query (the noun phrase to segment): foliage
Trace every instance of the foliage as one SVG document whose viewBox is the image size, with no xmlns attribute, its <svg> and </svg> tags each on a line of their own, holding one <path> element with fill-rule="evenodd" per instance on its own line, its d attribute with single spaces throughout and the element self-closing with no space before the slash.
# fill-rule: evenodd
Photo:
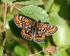
<svg viewBox="0 0 70 56">
<path fill-rule="evenodd" d="M 70 15 L 69 11 L 70 7 L 70 0 L 1 0 L 0 3 L 0 56 L 1 56 L 5 53 L 3 53 L 4 49 L 5 49 L 8 56 L 10 55 L 11 56 L 28 56 L 32 55 L 33 56 L 33 55 L 40 56 L 70 56 Z M 22 38 L 20 32 L 21 28 L 20 30 L 15 24 L 14 25 L 13 18 L 15 14 L 18 14 L 23 15 L 37 21 L 46 22 L 51 23 L 49 24 L 54 25 L 58 27 L 58 31 L 54 34 L 50 37 L 52 38 L 48 37 L 46 38 L 45 42 L 41 43 L 37 43 L 30 41 L 28 41 Z M 55 53 L 54 53 L 50 55 L 49 52 L 46 52 L 46 48 L 52 45 L 55 45 L 56 46 L 56 50 Z M 6 42 L 5 40 L 6 43 L 4 43 L 4 36 L 6 38 Z M 1 33 L 5 32 L 5 36 Z"/>
</svg>

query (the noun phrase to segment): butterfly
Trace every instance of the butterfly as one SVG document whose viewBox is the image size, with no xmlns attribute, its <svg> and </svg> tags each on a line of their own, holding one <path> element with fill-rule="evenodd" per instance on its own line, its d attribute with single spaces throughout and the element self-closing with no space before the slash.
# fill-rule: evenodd
<svg viewBox="0 0 70 56">
<path fill-rule="evenodd" d="M 14 18 L 14 23 L 18 26 L 16 27 L 21 28 L 21 34 L 24 39 L 29 40 L 36 42 L 40 42 L 44 41 L 47 36 L 50 36 L 55 33 L 58 29 L 56 26 L 46 23 L 40 22 L 38 22 L 34 20 L 32 20 L 28 18 L 23 16 L 15 15 Z"/>
</svg>

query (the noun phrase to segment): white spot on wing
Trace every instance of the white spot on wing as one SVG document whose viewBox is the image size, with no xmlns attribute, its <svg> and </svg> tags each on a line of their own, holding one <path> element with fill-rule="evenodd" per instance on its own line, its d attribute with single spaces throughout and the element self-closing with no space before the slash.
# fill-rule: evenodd
<svg viewBox="0 0 70 56">
<path fill-rule="evenodd" d="M 20 21 L 21 20 L 23 16 L 19 16 Z"/>
</svg>

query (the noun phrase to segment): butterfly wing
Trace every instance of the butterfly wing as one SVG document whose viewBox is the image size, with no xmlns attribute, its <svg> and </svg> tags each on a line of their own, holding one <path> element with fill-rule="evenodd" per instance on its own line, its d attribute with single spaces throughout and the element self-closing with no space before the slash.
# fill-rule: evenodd
<svg viewBox="0 0 70 56">
<path fill-rule="evenodd" d="M 31 34 L 26 32 L 26 30 L 22 29 L 21 32 L 22 37 L 27 40 L 32 40 L 32 35 Z"/>
<path fill-rule="evenodd" d="M 44 41 L 46 36 L 49 36 L 53 34 L 57 31 L 58 28 L 55 26 L 48 24 L 36 22 L 30 20 L 25 17 L 16 15 L 14 17 L 14 21 L 17 26 L 17 27 L 22 29 L 21 32 L 22 37 L 23 37 L 28 40 L 33 40 L 35 42 L 40 42 Z"/>
<path fill-rule="evenodd" d="M 22 37 L 23 37 L 28 40 L 32 40 L 32 27 L 33 21 L 30 20 L 26 18 L 23 19 L 22 17 L 22 23 L 23 23 L 22 27 L 23 25 L 21 33 Z"/>
<path fill-rule="evenodd" d="M 42 23 L 38 23 L 37 26 L 37 31 L 35 36 L 33 40 L 36 42 L 43 42 L 44 41 L 46 36 L 49 36 L 53 34 L 57 31 L 58 28 L 55 26 L 48 24 Z"/>
<path fill-rule="evenodd" d="M 22 29 L 21 32 L 22 37 L 28 40 L 32 40 L 32 37 L 31 39 L 32 35 L 31 35 L 32 29 L 31 31 L 32 27 L 31 25 L 34 23 L 32 21 L 25 17 L 16 15 L 14 17 L 14 21 L 17 26 L 17 27 Z"/>
<path fill-rule="evenodd" d="M 43 31 L 43 27 L 41 23 L 37 23 L 36 28 L 36 33 L 34 38 L 33 39 L 34 42 L 43 42 L 45 39 L 45 32 Z"/>
<path fill-rule="evenodd" d="M 13 20 L 15 24 L 16 24 L 18 28 L 22 28 L 22 16 L 15 15 Z"/>
<path fill-rule="evenodd" d="M 49 26 L 48 24 L 49 28 L 46 32 L 45 30 L 45 35 L 48 36 L 50 36 L 54 34 L 58 29 L 56 26 L 52 25 Z"/>
<path fill-rule="evenodd" d="M 55 33 L 58 29 L 56 26 L 50 24 L 44 23 L 39 23 L 38 30 L 40 30 L 40 32 L 44 33 L 45 36 L 50 36 Z"/>
</svg>

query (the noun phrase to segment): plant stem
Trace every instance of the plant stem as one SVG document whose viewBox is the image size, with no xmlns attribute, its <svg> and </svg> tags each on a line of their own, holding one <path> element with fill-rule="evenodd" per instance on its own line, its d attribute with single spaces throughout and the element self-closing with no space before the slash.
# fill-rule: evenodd
<svg viewBox="0 0 70 56">
<path fill-rule="evenodd" d="M 7 7 L 8 7 L 6 3 L 5 2 L 4 8 L 3 19 L 3 31 L 5 31 L 5 27 L 6 21 L 7 11 Z"/>
<path fill-rule="evenodd" d="M 6 34 L 5 29 L 6 21 L 7 11 L 7 7 L 8 7 L 6 3 L 5 2 L 4 7 L 3 18 L 3 30 L 2 34 L 3 42 L 3 49 L 4 47 L 3 52 L 3 56 L 6 56 L 6 50 L 5 46 L 6 42 Z"/>
</svg>

